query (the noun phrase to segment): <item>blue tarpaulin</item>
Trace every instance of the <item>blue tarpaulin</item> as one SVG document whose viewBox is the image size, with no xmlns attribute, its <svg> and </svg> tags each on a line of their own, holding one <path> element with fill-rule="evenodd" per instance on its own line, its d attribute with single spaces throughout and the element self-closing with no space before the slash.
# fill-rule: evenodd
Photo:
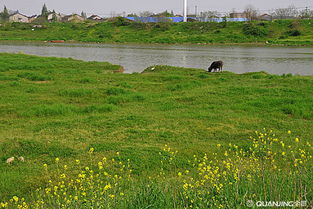
<svg viewBox="0 0 313 209">
<path fill-rule="evenodd" d="M 125 17 L 128 19 L 134 21 L 146 23 L 149 22 L 183 22 L 183 17 Z M 192 17 L 188 17 L 189 20 L 194 20 L 202 22 L 221 22 L 225 21 L 225 19 L 221 18 L 208 18 Z M 246 18 L 227 18 L 226 17 L 226 21 L 231 22 L 241 22 L 248 21 L 248 19 Z"/>
</svg>

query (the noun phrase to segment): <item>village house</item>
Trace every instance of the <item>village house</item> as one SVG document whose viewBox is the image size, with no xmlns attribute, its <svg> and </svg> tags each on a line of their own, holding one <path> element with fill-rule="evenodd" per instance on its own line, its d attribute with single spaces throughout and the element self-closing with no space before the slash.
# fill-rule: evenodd
<svg viewBox="0 0 313 209">
<path fill-rule="evenodd" d="M 62 18 L 66 16 L 64 15 L 62 15 L 55 12 L 50 12 L 47 17 L 47 20 L 50 22 L 56 21 L 58 22 L 62 21 Z"/>
<path fill-rule="evenodd" d="M 97 15 L 92 15 L 86 19 L 89 19 L 87 20 L 101 21 L 104 19 Z"/>
<path fill-rule="evenodd" d="M 85 21 L 85 18 L 81 16 L 76 14 L 71 14 L 73 15 L 68 15 L 63 17 L 62 20 L 64 22 L 72 22 L 77 23 Z"/>
<path fill-rule="evenodd" d="M 247 18 L 247 17 L 246 13 L 230 13 L 230 18 Z"/>
<path fill-rule="evenodd" d="M 13 14 L 9 16 L 9 22 L 20 22 L 27 23 L 29 22 L 29 18 L 26 16 L 17 12 L 18 13 Z"/>
<path fill-rule="evenodd" d="M 265 21 L 270 21 L 274 18 L 270 15 L 268 14 L 264 14 L 258 17 L 260 18 L 257 19 Z"/>
<path fill-rule="evenodd" d="M 38 16 L 39 15 L 32 15 L 34 16 L 30 16 L 28 19 L 28 20 L 30 23 L 34 21 L 34 19 L 35 21 Z"/>
</svg>

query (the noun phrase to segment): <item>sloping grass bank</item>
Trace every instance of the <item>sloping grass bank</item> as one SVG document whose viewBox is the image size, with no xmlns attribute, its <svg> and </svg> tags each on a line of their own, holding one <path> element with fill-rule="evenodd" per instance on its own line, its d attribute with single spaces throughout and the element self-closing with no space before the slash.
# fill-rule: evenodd
<svg viewBox="0 0 313 209">
<path fill-rule="evenodd" d="M 192 69 L 164 66 L 156 66 L 149 68 L 142 74 L 117 74 L 111 72 L 121 67 L 106 63 L 84 62 L 71 59 L 38 57 L 19 54 L 0 54 L 0 175 L 0 196 L 4 200 L 14 197 L 32 199 L 30 194 L 37 188 L 52 188 L 46 185 L 51 177 L 54 183 L 63 179 L 64 174 L 74 180 L 81 169 L 100 169 L 103 175 L 100 162 L 104 156 L 111 162 L 104 169 L 113 176 L 101 178 L 103 188 L 110 183 L 112 188 L 121 188 L 107 194 L 109 204 L 104 206 L 113 208 L 118 201 L 115 197 L 126 191 L 133 191 L 133 205 L 149 206 L 149 201 L 160 202 L 159 207 L 171 208 L 173 198 L 177 200 L 177 208 L 190 207 L 197 199 L 200 209 L 213 201 L 201 202 L 200 198 L 218 198 L 215 203 L 222 206 L 242 204 L 249 198 L 256 200 L 270 200 L 270 196 L 281 197 L 279 191 L 290 191 L 296 181 L 299 189 L 286 194 L 284 201 L 300 199 L 310 200 L 312 196 L 312 177 L 307 169 L 312 168 L 311 149 L 307 142 L 312 144 L 313 116 L 313 76 L 270 75 L 265 72 L 238 74 L 228 72 L 218 73 L 208 73 L 200 69 Z M 255 158 L 259 159 L 257 164 L 252 164 L 253 168 L 259 166 L 258 174 L 247 172 L 241 185 L 225 189 L 228 193 L 215 193 L 231 182 L 235 183 L 234 174 L 227 180 L 221 177 L 218 181 L 205 184 L 197 190 L 188 187 L 197 185 L 186 173 L 185 182 L 180 178 L 187 170 L 194 174 L 194 180 L 213 177 L 208 173 L 202 176 L 197 174 L 198 167 L 203 169 L 203 161 L 212 167 L 202 172 L 214 172 L 217 165 L 219 169 L 216 174 L 222 175 L 226 165 L 221 160 L 229 159 L 234 167 L 233 172 L 237 172 L 236 168 L 251 170 L 250 163 Z M 282 187 L 256 187 L 264 180 L 262 174 L 272 177 L 272 173 L 277 174 L 276 179 Z M 136 181 L 136 185 L 125 182 L 124 187 L 115 187 L 117 182 L 115 175 L 122 176 L 125 180 L 130 169 L 132 181 Z M 25 162 L 15 161 L 10 166 L 4 161 L 12 156 L 25 158 Z M 169 182 L 159 185 L 150 183 L 149 176 L 157 181 L 162 178 Z M 281 178 L 286 175 L 284 168 L 289 168 L 294 178 Z M 255 135 L 255 130 L 272 129 L 273 131 Z M 198 191 L 203 192 L 207 189 L 212 192 L 206 196 L 197 196 Z M 245 181 L 255 175 L 260 177 L 255 183 Z M 170 192 L 173 181 L 177 187 L 172 188 L 182 193 Z M 221 198 L 228 195 L 233 198 L 231 202 Z M 183 194 L 183 188 L 187 182 L 186 190 L 190 195 Z M 173 197 L 168 194 L 180 194 L 184 197 Z M 246 188 L 250 188 L 249 196 L 245 196 Z M 123 165 L 128 166 L 128 158 L 130 163 L 127 173 Z M 242 162 L 246 162 L 248 167 L 241 167 Z M 77 161 L 84 167 L 76 166 Z M 159 200 L 168 202 L 162 205 Z M 194 155 L 198 156 L 194 164 Z M 151 189 L 145 189 L 148 183 Z M 274 185 L 269 181 L 267 185 Z M 286 163 L 283 159 L 286 154 Z M 248 138 L 254 136 L 255 140 Z M 292 149 L 286 150 L 290 145 Z M 218 153 L 216 159 L 214 153 Z M 141 184 L 137 182 L 141 178 Z"/>
<path fill-rule="evenodd" d="M 32 28 L 33 24 L 15 23 L 0 24 L 0 40 L 43 41 L 58 40 L 88 42 L 113 43 L 154 43 L 177 44 L 250 44 L 285 45 L 304 45 L 313 46 L 313 20 L 277 20 L 270 22 L 229 22 L 219 23 L 209 22 L 205 23 L 201 22 L 179 23 L 145 23 L 131 22 L 121 18 L 116 18 L 110 22 L 96 23 L 91 22 L 79 23 L 44 23 L 42 28 Z"/>
</svg>

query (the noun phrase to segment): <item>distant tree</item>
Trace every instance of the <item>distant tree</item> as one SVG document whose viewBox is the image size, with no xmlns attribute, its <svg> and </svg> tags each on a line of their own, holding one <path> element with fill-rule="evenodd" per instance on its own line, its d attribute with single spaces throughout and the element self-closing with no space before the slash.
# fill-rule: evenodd
<svg viewBox="0 0 313 209">
<path fill-rule="evenodd" d="M 230 13 L 237 13 L 236 9 L 234 8 L 233 8 Z"/>
<path fill-rule="evenodd" d="M 226 28 L 227 26 L 227 15 L 226 15 L 222 17 L 223 20 L 221 24 L 223 28 Z"/>
<path fill-rule="evenodd" d="M 152 15 L 152 16 L 159 17 L 170 17 L 173 15 L 166 10 L 165 11 L 157 14 Z"/>
<path fill-rule="evenodd" d="M 313 10 L 311 10 L 307 8 L 299 12 L 299 17 L 302 19 L 306 19 L 313 18 Z"/>
<path fill-rule="evenodd" d="M 130 13 L 132 14 L 128 14 L 127 17 L 137 17 L 139 16 L 135 13 Z"/>
<path fill-rule="evenodd" d="M 149 17 L 154 15 L 154 13 L 149 11 L 144 11 L 140 13 L 139 16 L 142 17 Z"/>
<path fill-rule="evenodd" d="M 46 17 L 47 17 L 49 12 L 48 11 L 46 4 L 44 4 L 42 8 L 41 16 Z"/>
<path fill-rule="evenodd" d="M 219 14 L 217 11 L 203 11 L 205 12 L 201 12 L 199 16 L 200 18 L 205 20 L 211 18 L 217 17 Z"/>
<path fill-rule="evenodd" d="M 9 16 L 10 16 L 8 11 L 5 5 L 4 8 L 4 9 L 2 13 L 0 13 L 0 17 L 1 21 L 8 21 L 9 20 Z"/>
<path fill-rule="evenodd" d="M 246 6 L 246 7 L 244 11 L 244 13 L 249 20 L 256 20 L 258 15 L 258 12 L 253 5 L 250 5 Z"/>
<path fill-rule="evenodd" d="M 83 11 L 82 10 L 81 15 L 82 17 L 86 19 L 87 19 L 87 16 L 85 12 Z"/>
<path fill-rule="evenodd" d="M 274 18 L 281 19 L 285 19 L 296 18 L 299 14 L 297 10 L 294 6 L 290 6 L 287 8 L 282 8 L 276 9 L 272 15 Z"/>
</svg>

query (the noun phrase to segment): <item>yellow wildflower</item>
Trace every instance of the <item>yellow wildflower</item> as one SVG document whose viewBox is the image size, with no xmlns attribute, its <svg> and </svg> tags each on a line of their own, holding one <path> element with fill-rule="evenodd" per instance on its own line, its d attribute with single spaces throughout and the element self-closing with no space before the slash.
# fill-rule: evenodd
<svg viewBox="0 0 313 209">
<path fill-rule="evenodd" d="M 13 200 L 16 202 L 18 202 L 19 198 L 17 196 L 13 196 Z"/>
</svg>

